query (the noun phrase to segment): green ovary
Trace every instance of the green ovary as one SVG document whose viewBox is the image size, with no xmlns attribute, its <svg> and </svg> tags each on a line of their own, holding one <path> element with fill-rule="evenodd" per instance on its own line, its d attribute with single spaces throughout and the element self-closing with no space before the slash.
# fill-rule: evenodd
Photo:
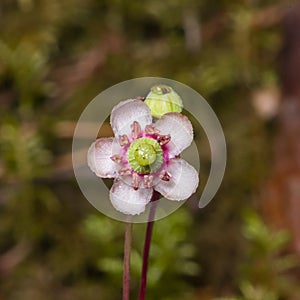
<svg viewBox="0 0 300 300">
<path fill-rule="evenodd" d="M 135 159 L 140 166 L 146 166 L 152 164 L 156 159 L 156 153 L 154 148 L 152 145 L 146 144 L 145 143 L 140 145 L 139 145 L 135 151 L 134 155 L 135 157 Z"/>
<path fill-rule="evenodd" d="M 127 159 L 129 164 L 133 170 L 141 174 L 148 174 L 154 172 L 159 169 L 163 162 L 163 152 L 158 142 L 151 138 L 141 138 L 134 141 L 130 146 L 127 152 Z"/>
</svg>

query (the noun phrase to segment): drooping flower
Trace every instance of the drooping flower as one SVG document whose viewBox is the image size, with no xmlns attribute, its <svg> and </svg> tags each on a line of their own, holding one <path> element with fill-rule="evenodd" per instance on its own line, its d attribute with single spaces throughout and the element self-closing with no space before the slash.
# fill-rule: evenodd
<svg viewBox="0 0 300 300">
<path fill-rule="evenodd" d="M 142 100 L 131 99 L 121 102 L 113 108 L 110 118 L 110 121 L 115 137 L 97 139 L 90 147 L 88 151 L 88 164 L 91 170 L 98 176 L 104 178 L 115 178 L 114 183 L 110 191 L 110 200 L 115 209 L 125 214 L 134 215 L 142 213 L 151 200 L 154 189 L 170 200 L 184 200 L 188 198 L 195 192 L 199 182 L 198 173 L 191 165 L 179 157 L 180 153 L 192 143 L 193 137 L 193 131 L 192 124 L 185 115 L 175 112 L 165 114 L 153 124 L 150 109 Z"/>
</svg>

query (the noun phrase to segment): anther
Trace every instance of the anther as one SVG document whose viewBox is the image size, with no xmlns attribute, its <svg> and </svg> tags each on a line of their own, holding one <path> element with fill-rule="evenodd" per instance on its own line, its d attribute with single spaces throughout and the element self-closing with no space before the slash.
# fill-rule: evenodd
<svg viewBox="0 0 300 300">
<path fill-rule="evenodd" d="M 110 158 L 113 162 L 118 163 L 118 164 L 122 162 L 122 156 L 117 154 L 110 157 Z"/>
<path fill-rule="evenodd" d="M 162 170 L 159 176 L 160 179 L 164 181 L 170 181 L 171 177 L 172 177 L 170 173 L 169 174 L 166 170 Z"/>
<path fill-rule="evenodd" d="M 141 180 L 138 174 L 137 173 L 133 173 L 132 176 L 132 185 L 134 189 L 134 190 L 138 190 L 139 186 L 140 186 Z"/>
<path fill-rule="evenodd" d="M 145 132 L 150 135 L 157 134 L 159 133 L 159 130 L 152 125 L 147 125 L 145 128 Z"/>
<path fill-rule="evenodd" d="M 147 188 L 151 188 L 153 185 L 153 175 L 145 175 L 144 178 L 144 187 Z"/>
<path fill-rule="evenodd" d="M 124 167 L 120 169 L 119 169 L 118 173 L 120 173 L 118 174 L 122 176 L 125 175 L 131 175 L 131 170 L 129 168 L 125 167 Z"/>
<path fill-rule="evenodd" d="M 132 137 L 133 139 L 137 139 L 139 135 L 140 135 L 142 130 L 141 131 L 141 127 L 140 124 L 136 121 L 135 120 L 131 126 L 132 132 Z"/>
<path fill-rule="evenodd" d="M 161 146 L 165 145 L 170 142 L 171 138 L 170 135 L 159 135 L 157 141 L 158 139 L 158 141 Z"/>
<path fill-rule="evenodd" d="M 123 134 L 125 135 L 121 135 L 119 138 L 119 143 L 121 147 L 125 146 L 125 145 L 129 144 L 129 140 L 127 136 L 128 135 Z"/>
</svg>

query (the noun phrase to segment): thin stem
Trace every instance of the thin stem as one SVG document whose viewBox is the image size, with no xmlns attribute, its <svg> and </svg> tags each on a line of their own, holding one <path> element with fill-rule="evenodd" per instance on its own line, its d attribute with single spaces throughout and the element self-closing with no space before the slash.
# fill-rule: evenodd
<svg viewBox="0 0 300 300">
<path fill-rule="evenodd" d="M 153 201 L 151 204 L 149 215 L 149 220 L 147 224 L 145 240 L 144 245 L 143 261 L 141 279 L 139 296 L 139 300 L 144 300 L 145 298 L 147 283 L 147 273 L 148 269 L 149 257 L 151 241 L 154 222 L 154 217 L 157 204 L 156 200 L 158 200 L 159 196 L 159 194 L 155 192 L 154 193 L 151 201 Z"/>
<path fill-rule="evenodd" d="M 123 300 L 129 300 L 130 298 L 130 259 L 131 251 L 132 231 L 132 225 L 131 221 L 126 223 L 125 231 L 124 250 L 124 259 L 123 288 Z"/>
<path fill-rule="evenodd" d="M 147 278 L 148 264 L 150 248 L 152 232 L 154 223 L 154 221 L 151 221 L 147 223 L 147 229 L 146 234 L 144 247 L 143 262 L 141 279 L 140 292 L 139 296 L 139 300 L 144 300 L 145 298 L 147 282 Z"/>
</svg>

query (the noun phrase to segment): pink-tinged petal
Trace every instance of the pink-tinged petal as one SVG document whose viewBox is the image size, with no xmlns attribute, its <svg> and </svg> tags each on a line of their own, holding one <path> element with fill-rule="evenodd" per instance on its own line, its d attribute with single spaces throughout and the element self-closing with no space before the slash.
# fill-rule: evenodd
<svg viewBox="0 0 300 300">
<path fill-rule="evenodd" d="M 160 193 L 166 198 L 170 200 L 184 200 L 189 198 L 196 190 L 199 183 L 199 179 L 198 172 L 194 169 L 195 168 L 182 159 L 176 158 L 170 160 L 168 166 L 166 170 L 171 176 L 170 180 L 168 181 L 161 180 L 154 188 L 156 190 Z"/>
<path fill-rule="evenodd" d="M 113 138 L 100 138 L 93 142 L 88 151 L 87 159 L 88 165 L 93 172 L 98 176 L 104 178 L 113 178 L 117 176 L 117 164 L 110 158 L 117 154 L 114 150 L 117 148 L 116 143 Z"/>
<path fill-rule="evenodd" d="M 131 126 L 135 121 L 139 123 L 142 129 L 144 129 L 146 125 L 151 124 L 152 120 L 151 113 L 149 107 L 145 103 L 140 100 L 133 99 L 129 99 L 121 102 L 113 108 L 110 118 L 110 122 L 113 130 L 116 136 L 125 134 L 131 136 L 132 131 Z"/>
<path fill-rule="evenodd" d="M 130 215 L 137 215 L 145 211 L 146 205 L 150 202 L 153 192 L 153 188 L 147 189 L 140 188 L 136 190 L 131 186 L 127 184 L 121 180 L 115 180 L 115 181 L 110 191 L 110 198 L 111 202 L 115 209 L 125 214 Z"/>
<path fill-rule="evenodd" d="M 170 155 L 174 157 L 179 154 L 191 144 L 193 140 L 193 128 L 191 123 L 187 117 L 179 113 L 174 112 L 172 113 L 168 113 L 162 116 L 162 118 L 157 121 L 154 125 L 159 131 L 159 135 L 170 135 L 171 140 L 168 144 L 169 151 Z"/>
</svg>

